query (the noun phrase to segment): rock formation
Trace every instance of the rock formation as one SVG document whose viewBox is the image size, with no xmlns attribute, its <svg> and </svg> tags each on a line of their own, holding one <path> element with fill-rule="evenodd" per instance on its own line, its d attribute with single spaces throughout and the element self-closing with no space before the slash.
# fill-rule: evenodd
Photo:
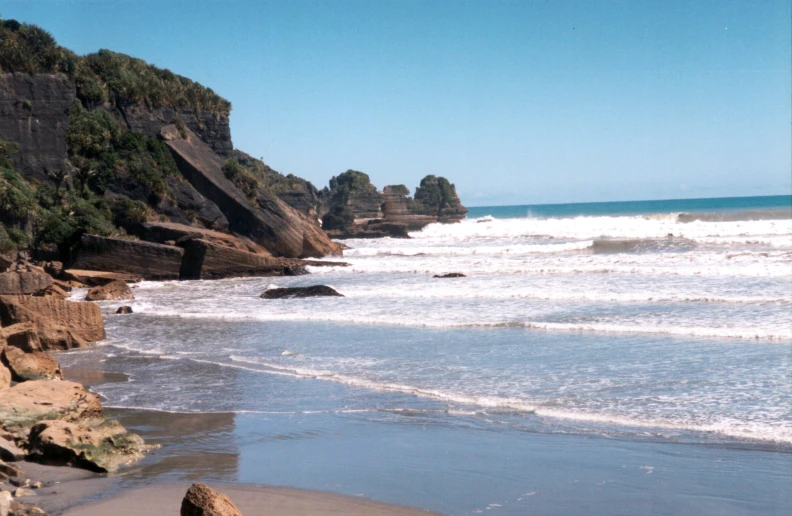
<svg viewBox="0 0 792 516">
<path fill-rule="evenodd" d="M 200 483 L 194 483 L 188 490 L 182 502 L 180 512 L 180 516 L 243 516 L 237 508 L 227 496 L 221 493 L 216 492 L 204 484 Z"/>
<path fill-rule="evenodd" d="M 115 280 L 103 286 L 92 287 L 87 294 L 85 300 L 88 301 L 125 300 L 130 300 L 134 299 L 134 295 L 126 282 L 119 280 Z"/>
<path fill-rule="evenodd" d="M 228 218 L 230 230 L 250 238 L 276 256 L 304 258 L 340 254 L 342 249 L 324 234 L 318 224 L 307 215 L 295 210 L 261 187 L 252 192 L 256 198 L 252 199 L 223 174 L 223 160 L 193 133 L 187 130 L 181 132 L 175 125 L 163 127 L 161 135 L 173 153 L 180 171 L 187 180 L 203 195 L 218 205 Z"/>
<path fill-rule="evenodd" d="M 86 346 L 88 342 L 103 340 L 106 336 L 99 306 L 91 303 L 72 302 L 51 297 L 0 296 L 0 320 L 4 327 L 19 323 L 30 322 L 35 324 L 39 339 L 44 350 L 67 349 Z"/>
<path fill-rule="evenodd" d="M 59 365 L 55 359 L 48 353 L 44 352 L 26 352 L 16 347 L 8 346 L 2 351 L 2 361 L 12 374 L 12 381 L 21 382 L 32 380 L 49 380 L 64 379 Z"/>
<path fill-rule="evenodd" d="M 82 237 L 82 242 L 75 259 L 70 267 L 76 269 L 128 273 L 141 276 L 150 280 L 174 280 L 179 278 L 183 250 L 177 247 L 138 241 L 109 238 L 86 234 Z"/>
<path fill-rule="evenodd" d="M 268 290 L 261 294 L 260 298 L 267 299 L 286 299 L 312 297 L 345 297 L 329 286 L 323 285 L 314 285 L 306 287 L 296 287 L 274 288 Z"/>
<path fill-rule="evenodd" d="M 23 382 L 0 392 L 0 419 L 7 428 L 19 428 L 28 429 L 39 421 L 50 419 L 61 419 L 67 421 L 74 421 L 103 418 L 103 411 L 97 395 L 89 392 L 80 384 L 64 380 L 37 380 Z"/>
<path fill-rule="evenodd" d="M 0 295 L 17 295 L 32 294 L 44 290 L 53 285 L 52 277 L 42 272 L 28 271 L 16 271 L 10 272 L 0 273 Z"/>
</svg>

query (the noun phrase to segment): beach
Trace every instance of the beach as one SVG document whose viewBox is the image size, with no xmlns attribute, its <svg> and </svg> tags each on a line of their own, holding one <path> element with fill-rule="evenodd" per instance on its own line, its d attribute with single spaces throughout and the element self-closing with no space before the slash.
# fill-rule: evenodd
<svg viewBox="0 0 792 516">
<path fill-rule="evenodd" d="M 778 207 L 743 200 L 739 210 L 724 211 L 689 203 L 681 212 L 626 213 L 624 206 L 610 206 L 611 213 L 522 216 L 484 209 L 458 224 L 429 226 L 409 239 L 346 240 L 348 267 L 311 267 L 311 276 L 180 282 L 142 282 L 134 290 L 133 315 L 110 315 L 118 303 L 101 302 L 109 339 L 94 347 L 57 354 L 65 375 L 99 393 L 109 415 L 160 448 L 112 480 L 114 487 L 98 498 L 153 488 L 172 497 L 193 481 L 205 481 L 234 497 L 234 484 L 245 484 L 239 499 L 249 500 L 261 485 L 303 489 L 451 514 L 486 512 L 505 514 L 785 514 L 791 506 L 792 452 L 789 382 L 790 235 L 789 218 L 754 215 L 755 211 L 786 210 L 783 196 Z M 346 297 L 270 300 L 258 298 L 267 288 L 328 284 Z M 454 271 L 465 277 L 433 278 Z"/>
</svg>

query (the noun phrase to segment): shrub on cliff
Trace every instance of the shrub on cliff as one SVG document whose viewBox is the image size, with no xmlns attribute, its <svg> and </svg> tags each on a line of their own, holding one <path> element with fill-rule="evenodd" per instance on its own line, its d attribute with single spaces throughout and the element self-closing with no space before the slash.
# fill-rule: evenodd
<svg viewBox="0 0 792 516">
<path fill-rule="evenodd" d="M 247 195 L 248 199 L 253 200 L 256 196 L 256 191 L 260 183 L 249 168 L 241 164 L 233 158 L 230 158 L 223 164 L 222 169 L 224 175 Z"/>
<path fill-rule="evenodd" d="M 425 207 L 435 207 L 442 208 L 448 206 L 453 208 L 458 206 L 460 202 L 455 190 L 455 186 L 449 182 L 446 178 L 432 175 L 428 175 L 421 180 L 420 186 L 416 190 L 414 199 L 421 202 Z"/>
<path fill-rule="evenodd" d="M 64 50 L 58 46 L 51 34 L 37 26 L 24 23 L 20 23 L 15 20 L 0 20 L 0 71 L 7 72 L 25 72 L 30 74 L 41 73 L 67 73 L 69 69 Z"/>
</svg>

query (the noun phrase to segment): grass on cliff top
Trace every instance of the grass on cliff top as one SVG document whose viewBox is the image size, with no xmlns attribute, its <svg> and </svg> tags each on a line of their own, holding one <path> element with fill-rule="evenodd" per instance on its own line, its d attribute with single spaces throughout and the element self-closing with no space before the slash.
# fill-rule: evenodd
<svg viewBox="0 0 792 516">
<path fill-rule="evenodd" d="M 104 50 L 82 57 L 58 45 L 50 33 L 35 25 L 0 19 L 0 72 L 21 72 L 31 74 L 44 74 L 65 73 L 75 80 L 78 96 L 86 106 L 96 106 L 105 102 L 142 103 L 151 108 L 170 107 L 176 108 L 190 107 L 196 114 L 205 109 L 216 116 L 229 116 L 232 104 L 218 95 L 214 91 L 187 78 L 149 64 L 142 60 L 108 50 Z"/>
</svg>

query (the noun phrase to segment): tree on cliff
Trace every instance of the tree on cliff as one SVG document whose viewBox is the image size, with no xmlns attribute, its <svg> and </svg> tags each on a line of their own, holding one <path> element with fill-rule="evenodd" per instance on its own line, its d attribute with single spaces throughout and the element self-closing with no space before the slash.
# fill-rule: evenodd
<svg viewBox="0 0 792 516">
<path fill-rule="evenodd" d="M 414 199 L 421 202 L 426 207 L 435 207 L 442 209 L 448 207 L 455 208 L 460 205 L 460 200 L 456 193 L 455 186 L 449 182 L 446 178 L 432 175 L 428 175 L 421 180 L 420 185 L 416 190 Z"/>
</svg>

